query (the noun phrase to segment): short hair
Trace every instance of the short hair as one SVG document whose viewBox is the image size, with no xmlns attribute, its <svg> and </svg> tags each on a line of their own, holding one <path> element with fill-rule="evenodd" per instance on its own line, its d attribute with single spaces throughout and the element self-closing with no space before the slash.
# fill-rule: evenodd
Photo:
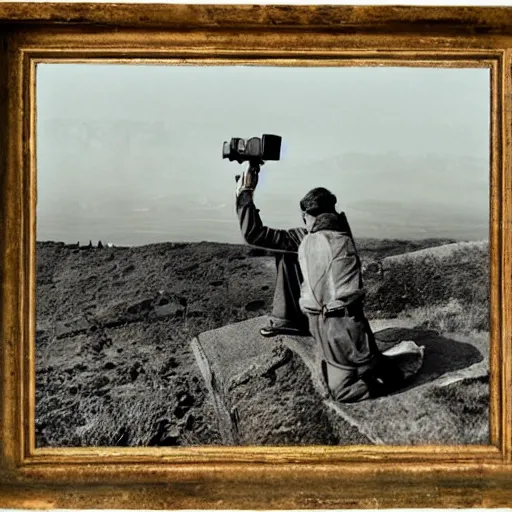
<svg viewBox="0 0 512 512">
<path fill-rule="evenodd" d="M 315 217 L 324 213 L 336 213 L 335 206 L 337 202 L 337 199 L 335 195 L 325 188 L 321 187 L 317 187 L 308 192 L 300 202 L 300 207 L 303 213 L 304 212 Z"/>
</svg>

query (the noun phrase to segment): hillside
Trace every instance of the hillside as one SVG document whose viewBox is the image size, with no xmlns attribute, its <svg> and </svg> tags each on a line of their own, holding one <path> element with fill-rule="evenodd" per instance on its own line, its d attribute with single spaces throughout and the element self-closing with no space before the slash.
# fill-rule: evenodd
<svg viewBox="0 0 512 512">
<path fill-rule="evenodd" d="M 37 245 L 36 436 L 37 446 L 142 445 L 220 444 L 212 406 L 189 344 L 190 340 L 199 333 L 269 313 L 275 276 L 272 258 L 265 253 L 245 246 L 209 243 L 188 244 L 168 243 L 126 248 L 76 248 L 46 241 Z M 457 300 L 464 306 L 471 301 L 482 309 L 489 303 L 485 253 L 468 249 L 462 261 L 433 259 L 432 267 L 444 284 L 426 293 L 422 287 L 427 277 L 417 277 L 417 289 L 397 302 L 395 290 L 414 275 L 423 276 L 426 260 L 422 257 L 419 264 L 394 262 L 393 272 L 366 273 L 369 313 L 373 317 L 419 314 L 421 307 L 446 307 Z M 346 430 L 346 439 L 331 431 L 327 415 L 315 406 L 315 394 L 307 370 L 298 357 L 293 357 L 277 385 L 289 389 L 288 414 L 296 424 L 304 424 L 298 432 L 259 437 L 262 443 L 286 442 L 316 444 L 362 442 L 359 434 Z M 362 241 L 357 242 L 364 260 L 374 260 L 447 242 Z M 460 282 L 468 282 L 478 270 L 481 279 L 473 281 L 472 296 L 460 294 Z M 296 409 L 292 399 L 299 390 L 303 397 L 302 408 Z M 315 429 L 311 421 L 323 417 Z M 448 315 L 461 317 L 462 313 L 458 310 Z M 474 325 L 474 329 L 485 330 L 485 325 Z"/>
<path fill-rule="evenodd" d="M 490 266 L 488 242 L 460 242 L 435 247 L 405 254 L 388 256 L 380 260 L 377 275 L 367 271 L 366 278 L 368 293 L 367 308 L 374 317 L 399 315 L 416 318 L 423 327 L 446 329 L 446 322 L 451 322 L 450 330 L 460 332 L 469 332 L 473 330 L 489 331 L 489 270 Z"/>
<path fill-rule="evenodd" d="M 202 380 L 189 346 L 190 339 L 200 332 L 259 314 L 271 304 L 273 282 L 267 266 L 261 266 L 259 258 L 249 258 L 249 248 L 218 244 L 164 244 L 133 248 L 77 249 L 54 243 L 39 243 L 37 257 L 37 325 L 36 356 L 37 442 L 39 446 L 86 445 L 211 444 L 219 440 Z"/>
</svg>

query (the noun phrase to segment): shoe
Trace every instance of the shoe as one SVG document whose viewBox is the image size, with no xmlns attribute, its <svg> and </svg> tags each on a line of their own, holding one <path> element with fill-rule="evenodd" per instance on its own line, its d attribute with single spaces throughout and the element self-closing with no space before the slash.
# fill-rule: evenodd
<svg viewBox="0 0 512 512">
<path fill-rule="evenodd" d="M 265 337 L 270 337 L 280 335 L 285 335 L 306 336 L 310 336 L 309 330 L 305 328 L 296 327 L 292 325 L 288 324 L 276 324 L 274 320 L 270 319 L 267 325 L 260 330 L 260 334 Z"/>
<path fill-rule="evenodd" d="M 360 377 L 360 378 L 366 385 L 368 389 L 370 398 L 377 398 L 382 396 L 386 394 L 386 390 L 383 382 L 381 378 L 375 377 L 371 369 L 364 372 Z"/>
<path fill-rule="evenodd" d="M 404 374 L 398 366 L 394 365 L 392 361 L 388 360 L 380 361 L 375 367 L 364 372 L 360 378 L 367 384 L 371 398 L 375 398 L 387 395 L 397 391 L 404 386 L 405 381 Z"/>
</svg>

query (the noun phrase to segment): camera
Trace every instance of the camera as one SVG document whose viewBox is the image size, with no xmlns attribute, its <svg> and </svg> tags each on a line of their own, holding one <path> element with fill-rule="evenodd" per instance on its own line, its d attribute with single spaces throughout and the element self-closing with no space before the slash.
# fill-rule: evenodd
<svg viewBox="0 0 512 512">
<path fill-rule="evenodd" d="M 247 139 L 239 138 L 232 138 L 230 142 L 223 142 L 223 159 L 227 158 L 230 161 L 236 161 L 240 163 L 247 161 L 258 164 L 262 164 L 269 160 L 276 161 L 280 160 L 281 142 L 282 138 L 280 136 L 268 134 L 263 134 L 261 138 L 255 137 Z"/>
</svg>

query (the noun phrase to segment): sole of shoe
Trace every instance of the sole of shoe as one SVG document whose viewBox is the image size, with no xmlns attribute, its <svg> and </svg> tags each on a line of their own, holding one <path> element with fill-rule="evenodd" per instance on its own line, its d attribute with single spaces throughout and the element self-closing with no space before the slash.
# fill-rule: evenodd
<svg viewBox="0 0 512 512">
<path fill-rule="evenodd" d="M 311 335 L 307 332 L 294 329 L 288 329 L 284 328 L 276 329 L 272 329 L 272 330 L 264 328 L 260 330 L 260 335 L 267 337 L 271 337 L 279 335 L 285 335 L 306 336 Z"/>
</svg>

